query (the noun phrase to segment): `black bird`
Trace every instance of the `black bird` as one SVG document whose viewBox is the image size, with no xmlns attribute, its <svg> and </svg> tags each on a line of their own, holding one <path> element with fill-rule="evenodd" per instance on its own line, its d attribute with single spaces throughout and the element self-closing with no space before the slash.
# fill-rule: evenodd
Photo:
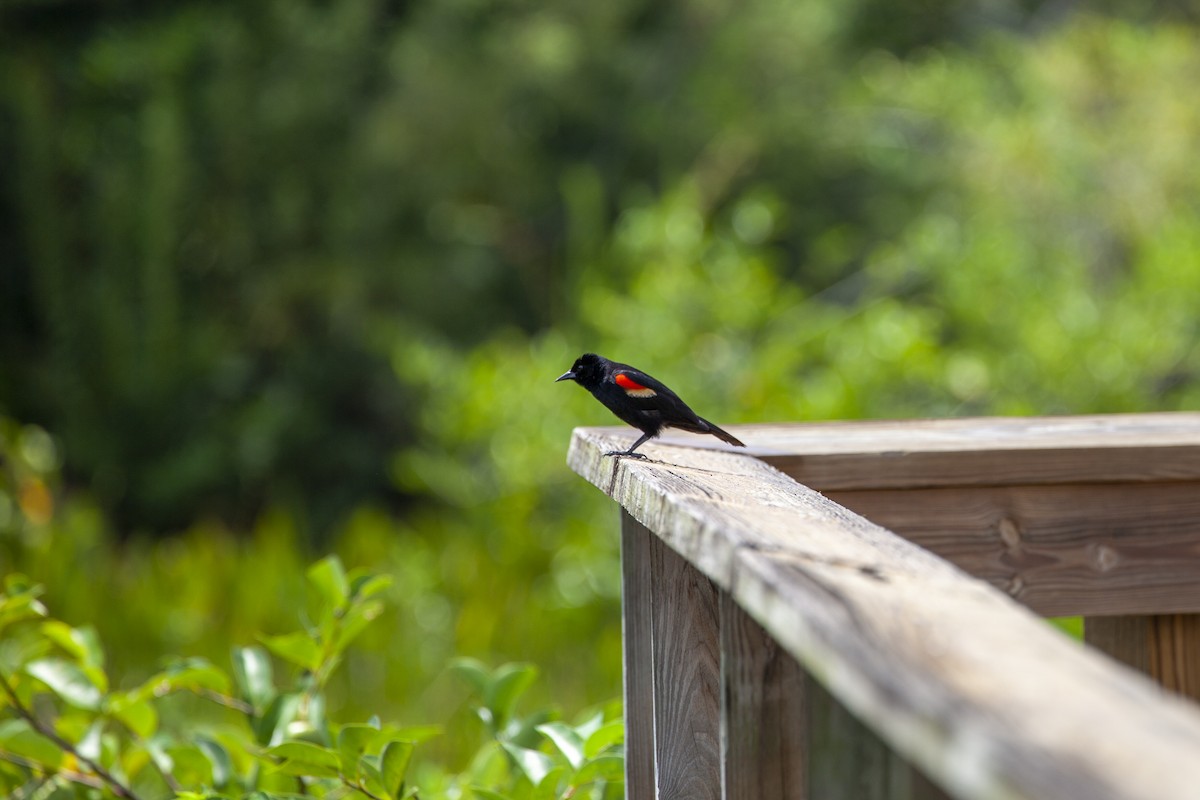
<svg viewBox="0 0 1200 800">
<path fill-rule="evenodd" d="M 585 388 L 620 419 L 644 433 L 627 451 L 610 451 L 607 456 L 621 455 L 644 457 L 633 452 L 646 441 L 659 435 L 663 428 L 670 427 L 701 434 L 710 434 L 732 445 L 745 447 L 744 443 L 715 425 L 700 417 L 668 387 L 649 375 L 625 364 L 614 362 L 592 353 L 586 353 L 578 358 L 570 370 L 555 381 L 573 380 Z"/>
</svg>

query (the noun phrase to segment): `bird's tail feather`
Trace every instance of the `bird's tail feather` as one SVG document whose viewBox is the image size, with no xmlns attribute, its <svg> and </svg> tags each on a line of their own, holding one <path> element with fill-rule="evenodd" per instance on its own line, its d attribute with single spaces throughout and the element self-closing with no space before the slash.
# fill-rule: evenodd
<svg viewBox="0 0 1200 800">
<path fill-rule="evenodd" d="M 733 446 L 742 447 L 747 446 L 742 442 L 731 434 L 705 419 L 701 418 L 700 421 L 709 428 L 706 432 L 711 434 Z"/>
</svg>

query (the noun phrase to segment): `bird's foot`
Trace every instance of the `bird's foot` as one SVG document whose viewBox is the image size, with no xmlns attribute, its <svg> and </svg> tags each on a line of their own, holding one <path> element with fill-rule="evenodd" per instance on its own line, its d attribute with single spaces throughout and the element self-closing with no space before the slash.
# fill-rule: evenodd
<svg viewBox="0 0 1200 800">
<path fill-rule="evenodd" d="M 644 459 L 648 458 L 644 454 L 626 451 L 617 451 L 615 450 L 604 453 L 605 457 L 618 457 L 620 456 L 638 459 Z"/>
</svg>

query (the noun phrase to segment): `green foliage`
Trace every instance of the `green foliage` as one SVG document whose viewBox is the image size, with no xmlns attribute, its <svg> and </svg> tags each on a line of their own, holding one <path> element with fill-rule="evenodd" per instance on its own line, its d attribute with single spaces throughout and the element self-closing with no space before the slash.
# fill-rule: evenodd
<svg viewBox="0 0 1200 800">
<path fill-rule="evenodd" d="M 256 646 L 232 648 L 230 671 L 201 658 L 176 658 L 147 679 L 126 688 L 105 669 L 105 652 L 93 628 L 75 628 L 51 617 L 39 599 L 40 589 L 18 575 L 8 575 L 0 601 L 0 788 L 14 796 L 33 797 L 50 791 L 54 797 L 206 800 L 210 798 L 361 797 L 378 800 L 459 795 L 467 788 L 482 796 L 505 798 L 606 798 L 622 796 L 621 722 L 609 712 L 590 713 L 580 725 L 566 725 L 550 710 L 519 717 L 518 702 L 537 676 L 531 665 L 512 664 L 490 671 L 478 661 L 461 660 L 454 667 L 479 695 L 478 716 L 486 723 L 489 738 L 465 772 L 456 775 L 425 764 L 426 785 L 417 788 L 412 770 L 416 745 L 441 732 L 437 727 L 384 725 L 377 714 L 365 723 L 334 723 L 326 713 L 325 683 L 368 622 L 378 616 L 387 578 L 356 570 L 346 573 L 339 559 L 330 556 L 307 570 L 309 585 L 318 598 L 316 621 L 297 633 L 261 638 L 293 676 L 279 681 L 267 652 Z M 179 694 L 200 698 L 210 706 L 173 721 L 161 708 Z"/>
</svg>

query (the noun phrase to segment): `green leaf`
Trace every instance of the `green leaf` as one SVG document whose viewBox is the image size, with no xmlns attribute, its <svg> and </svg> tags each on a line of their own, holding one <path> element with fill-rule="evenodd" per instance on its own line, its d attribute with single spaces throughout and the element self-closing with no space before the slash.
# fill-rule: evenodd
<svg viewBox="0 0 1200 800">
<path fill-rule="evenodd" d="M 282 763 L 278 765 L 278 770 L 287 774 L 320 777 L 338 777 L 340 764 L 338 754 L 331 749 L 307 742 L 287 742 L 266 749 L 267 756 L 277 759 L 282 759 Z"/>
<path fill-rule="evenodd" d="M 300 707 L 301 695 L 296 693 L 285 693 L 275 697 L 267 707 L 261 717 L 253 719 L 253 726 L 256 740 L 261 744 L 268 745 L 277 745 L 282 741 L 291 722 L 295 719 Z"/>
<path fill-rule="evenodd" d="M 58 620 L 49 620 L 41 624 L 41 633 L 65 651 L 76 661 L 85 667 L 93 667 L 102 668 L 105 660 L 102 645 L 95 629 L 91 626 L 74 628 Z"/>
<path fill-rule="evenodd" d="M 379 766 L 379 757 L 368 755 L 361 758 L 359 766 L 360 772 L 360 779 L 372 794 L 390 796 L 389 792 L 383 782 L 382 773 Z"/>
<path fill-rule="evenodd" d="M 572 783 L 577 786 L 581 786 L 585 784 L 599 780 L 610 782 L 624 782 L 624 756 L 610 754 L 600 756 L 587 762 L 577 771 Z"/>
<path fill-rule="evenodd" d="M 537 669 L 533 665 L 524 663 L 511 663 L 503 665 L 497 669 L 484 695 L 484 703 L 493 713 L 497 727 L 502 727 L 512 714 L 520 697 L 537 678 Z"/>
<path fill-rule="evenodd" d="M 574 726 L 573 729 L 579 736 L 585 740 L 604 724 L 604 713 L 601 709 L 593 714 L 582 722 Z"/>
<path fill-rule="evenodd" d="M 606 749 L 623 741 L 624 737 L 624 722 L 618 719 L 603 725 L 587 738 L 584 745 L 584 755 L 588 758 L 593 758 Z"/>
<path fill-rule="evenodd" d="M 347 776 L 357 778 L 359 773 L 358 765 L 360 757 L 365 753 L 375 749 L 375 744 L 385 737 L 384 733 L 373 726 L 361 724 L 349 724 L 343 726 L 337 736 L 337 750 L 342 771 Z"/>
<path fill-rule="evenodd" d="M 171 773 L 173 778 L 183 785 L 210 785 L 214 783 L 214 771 L 213 764 L 204 751 L 196 744 L 184 744 L 168 747 L 167 752 L 171 760 L 172 768 Z"/>
<path fill-rule="evenodd" d="M 537 726 L 536 730 L 550 739 L 570 764 L 573 769 L 577 769 L 584 763 L 584 743 L 581 736 L 572 728 L 562 722 L 551 722 Z"/>
<path fill-rule="evenodd" d="M 97 718 L 75 744 L 76 750 L 84 757 L 96 761 L 101 758 L 102 744 L 101 738 L 103 734 L 105 724 L 103 720 Z"/>
<path fill-rule="evenodd" d="M 260 636 L 258 640 L 271 651 L 285 660 L 311 671 L 315 671 L 320 667 L 322 654 L 320 646 L 311 636 L 304 632 L 296 632 L 288 634 L 273 636 Z"/>
<path fill-rule="evenodd" d="M 257 708 L 261 708 L 269 702 L 276 693 L 270 659 L 266 652 L 258 647 L 235 647 L 232 652 L 233 674 L 240 698 Z"/>
<path fill-rule="evenodd" d="M 12 754 L 53 769 L 60 768 L 64 759 L 64 753 L 53 741 L 32 729 L 28 722 L 22 719 L 0 720 L 0 748 Z"/>
<path fill-rule="evenodd" d="M 346 604 L 349 594 L 349 586 L 345 571 L 339 558 L 333 554 L 318 562 L 308 569 L 307 574 L 308 579 L 317 590 L 330 608 L 339 608 Z"/>
<path fill-rule="evenodd" d="M 137 735 L 143 738 L 149 737 L 157 730 L 158 720 L 157 711 L 149 701 L 140 696 L 141 690 L 114 696 L 107 703 L 107 711 L 116 719 Z"/>
<path fill-rule="evenodd" d="M 535 787 L 531 795 L 531 800 L 555 800 L 558 796 L 558 788 L 563 779 L 573 771 L 568 766 L 560 764 L 551 769 Z"/>
<path fill-rule="evenodd" d="M 391 577 L 386 575 L 355 574 L 351 581 L 350 597 L 357 600 L 366 600 L 384 591 L 392 585 L 393 581 Z"/>
<path fill-rule="evenodd" d="M 36 595 L 32 593 L 22 593 L 9 596 L 0 596 L 0 631 L 10 625 L 32 619 L 45 617 L 48 612 L 44 605 L 36 599 Z"/>
<path fill-rule="evenodd" d="M 211 764 L 212 783 L 219 788 L 224 787 L 230 780 L 233 775 L 233 764 L 229 753 L 222 744 L 211 738 L 201 735 L 195 737 L 196 747 L 201 751 Z"/>
<path fill-rule="evenodd" d="M 391 741 L 383 749 L 380 760 L 380 769 L 384 786 L 390 795 L 396 796 L 401 793 L 405 781 L 405 777 L 414 749 L 413 743 L 405 741 Z"/>
<path fill-rule="evenodd" d="M 450 661 L 449 670 L 468 683 L 474 691 L 482 695 L 486 692 L 491 680 L 491 673 L 481 661 L 472 658 L 462 657 Z"/>
<path fill-rule="evenodd" d="M 500 743 L 504 749 L 512 758 L 517 767 L 536 787 L 554 767 L 554 763 L 550 756 L 535 750 L 521 747 L 505 742 Z"/>
<path fill-rule="evenodd" d="M 24 668 L 25 672 L 43 683 L 65 702 L 75 707 L 93 711 L 99 709 L 104 690 L 93 681 L 97 676 L 74 663 L 60 658 L 44 658 L 26 664 Z"/>
</svg>

